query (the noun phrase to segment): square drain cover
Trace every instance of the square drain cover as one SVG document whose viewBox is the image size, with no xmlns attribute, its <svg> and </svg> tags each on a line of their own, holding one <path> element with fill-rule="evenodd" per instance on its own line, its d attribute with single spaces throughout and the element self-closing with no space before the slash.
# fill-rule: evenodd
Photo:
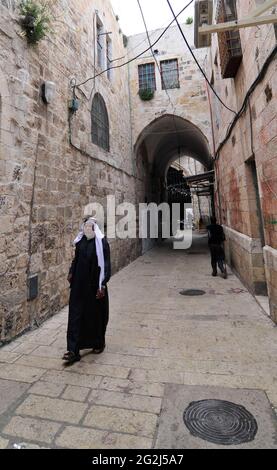
<svg viewBox="0 0 277 470">
<path fill-rule="evenodd" d="M 187 449 L 228 448 L 277 449 L 277 420 L 266 395 L 263 391 L 255 390 L 232 389 L 217 387 L 187 386 L 170 384 L 165 386 L 165 393 L 163 401 L 156 446 L 157 449 Z"/>
</svg>

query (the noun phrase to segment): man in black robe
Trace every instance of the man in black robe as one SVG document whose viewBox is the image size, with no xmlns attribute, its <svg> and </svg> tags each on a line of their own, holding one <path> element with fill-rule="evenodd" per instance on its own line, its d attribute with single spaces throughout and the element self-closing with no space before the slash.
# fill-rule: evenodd
<svg viewBox="0 0 277 470">
<path fill-rule="evenodd" d="M 105 348 L 105 336 L 109 318 L 109 299 L 107 285 L 111 276 L 110 249 L 107 241 L 102 234 L 94 219 L 90 218 L 85 223 L 75 242 L 76 248 L 75 256 L 70 269 L 68 279 L 70 283 L 71 291 L 69 306 L 69 314 L 67 336 L 67 345 L 68 351 L 62 359 L 69 363 L 73 363 L 81 360 L 80 350 L 91 349 L 94 354 L 101 354 Z"/>
<path fill-rule="evenodd" d="M 225 254 L 223 244 L 226 239 L 222 225 L 217 224 L 217 221 L 215 217 L 211 217 L 211 225 L 207 226 L 208 234 L 208 240 L 211 256 L 211 262 L 213 270 L 212 274 L 215 278 L 217 275 L 217 264 L 225 279 L 227 278 L 227 271 L 225 261 Z"/>
</svg>

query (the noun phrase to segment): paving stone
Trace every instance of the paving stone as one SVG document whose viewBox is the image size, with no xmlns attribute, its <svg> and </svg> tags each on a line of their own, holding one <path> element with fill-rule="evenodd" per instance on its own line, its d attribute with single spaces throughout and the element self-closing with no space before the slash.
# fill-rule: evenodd
<svg viewBox="0 0 277 470">
<path fill-rule="evenodd" d="M 44 348 L 45 347 L 46 348 L 50 346 L 55 341 L 56 337 L 48 334 L 46 333 L 42 335 L 43 334 L 39 334 L 39 332 L 35 332 L 32 336 L 27 337 L 26 341 L 32 343 L 37 343 L 41 346 L 38 347 Z M 40 355 L 44 355 L 46 354 L 42 354 Z"/>
<path fill-rule="evenodd" d="M 28 440 L 32 440 L 50 444 L 61 427 L 61 424 L 44 420 L 27 418 L 18 416 L 12 418 L 8 424 L 4 427 L 3 433 L 13 437 L 17 437 L 22 438 Z"/>
<path fill-rule="evenodd" d="M 161 399 L 159 398 L 144 396 L 135 395 L 128 393 L 111 392 L 104 390 L 93 390 L 89 397 L 89 402 L 99 405 L 104 405 L 112 407 L 124 408 L 126 409 L 135 410 L 158 414 L 160 412 L 161 404 Z"/>
<path fill-rule="evenodd" d="M 155 432 L 157 420 L 157 416 L 153 414 L 117 408 L 112 408 L 101 406 L 92 406 L 89 411 L 84 421 L 84 425 L 87 426 L 111 431 L 115 432 L 133 434 L 146 437 L 153 437 Z"/>
<path fill-rule="evenodd" d="M 17 381 L 29 383 L 33 383 L 39 379 L 45 372 L 45 370 L 37 368 L 14 364 L 5 364 L 0 366 L 0 378 L 4 379 Z"/>
<path fill-rule="evenodd" d="M 62 360 L 62 355 L 64 354 L 65 350 L 65 348 L 59 347 L 61 348 L 46 346 L 39 346 L 39 347 L 32 351 L 31 355 L 33 356 L 44 357 Z"/>
<path fill-rule="evenodd" d="M 18 443 L 14 443 L 12 448 L 14 449 L 31 450 L 47 449 L 51 449 L 48 447 L 43 447 L 33 443 L 25 442 L 16 442 Z"/>
<path fill-rule="evenodd" d="M 59 397 L 65 388 L 65 385 L 43 381 L 40 381 L 36 383 L 27 391 L 31 394 L 46 396 L 55 398 Z"/>
<path fill-rule="evenodd" d="M 129 380 L 120 379 L 116 379 L 108 377 L 106 377 L 100 382 L 99 388 L 102 388 L 106 390 L 118 392 L 122 392 L 131 393 L 139 395 L 143 395 L 157 397 L 162 397 L 164 393 L 164 386 L 159 383 L 148 383 L 136 382 Z"/>
<path fill-rule="evenodd" d="M 266 393 L 271 404 L 276 408 L 277 408 L 277 390 L 276 388 L 274 389 L 266 390 Z"/>
<path fill-rule="evenodd" d="M 89 388 L 74 386 L 67 386 L 67 387 L 63 394 L 62 398 L 71 400 L 76 401 L 84 402 L 88 396 L 90 390 Z"/>
<path fill-rule="evenodd" d="M 0 379 L 0 415 L 7 411 L 10 406 L 12 405 L 26 393 L 29 388 L 29 385 L 25 383 L 20 383 L 20 382 L 4 380 Z"/>
<path fill-rule="evenodd" d="M 105 376 L 110 376 L 110 377 L 126 379 L 129 375 L 130 369 L 118 366 L 108 366 L 100 364 L 89 364 L 80 362 L 75 364 L 71 367 L 71 370 L 77 373 L 90 375 Z"/>
<path fill-rule="evenodd" d="M 14 363 L 20 356 L 20 354 L 13 352 L 4 351 L 0 349 L 0 363 Z"/>
<path fill-rule="evenodd" d="M 159 358 L 148 357 L 144 357 L 131 355 L 108 353 L 105 352 L 102 356 L 95 358 L 95 356 L 91 355 L 84 357 L 83 361 L 92 364 L 92 363 L 108 365 L 115 365 L 124 367 L 128 368 L 132 368 L 153 369 L 158 366 L 159 362 Z"/>
<path fill-rule="evenodd" d="M 162 370 L 150 370 L 136 369 L 132 369 L 130 376 L 129 376 L 131 380 L 138 381 L 147 382 L 170 383 L 182 384 L 184 380 L 184 374 L 180 372 L 176 372 L 169 370 L 168 371 Z"/>
<path fill-rule="evenodd" d="M 48 357 L 44 357 L 28 355 L 22 355 L 16 362 L 16 364 L 21 364 L 23 365 L 37 367 L 42 369 L 53 370 L 60 370 L 60 371 L 64 370 L 64 363 L 61 359 L 57 359 Z"/>
<path fill-rule="evenodd" d="M 35 349 L 39 347 L 41 345 L 38 343 L 24 342 L 22 343 L 17 345 L 13 351 L 14 352 L 17 354 L 28 354 L 32 353 Z"/>
<path fill-rule="evenodd" d="M 152 445 L 152 441 L 151 439 L 125 434 L 112 433 L 98 430 L 81 427 L 66 427 L 56 441 L 56 445 L 62 448 L 83 449 L 151 449 Z"/>
<path fill-rule="evenodd" d="M 6 449 L 8 446 L 9 442 L 10 441 L 1 437 L 0 438 L 0 449 Z"/>
<path fill-rule="evenodd" d="M 3 351 L 10 352 L 14 352 L 14 351 L 19 345 L 23 344 L 23 336 L 22 338 L 21 336 L 22 340 L 15 340 L 1 347 L 2 352 Z M 25 337 L 24 335 L 24 339 L 25 341 Z"/>
<path fill-rule="evenodd" d="M 60 384 L 77 386 L 86 387 L 94 389 L 99 387 L 102 378 L 97 376 L 79 374 L 72 372 L 47 371 L 43 377 L 44 381 Z"/>
<path fill-rule="evenodd" d="M 16 414 L 19 415 L 32 416 L 32 417 L 49 419 L 55 421 L 65 422 L 73 424 L 78 424 L 83 416 L 87 408 L 87 405 L 66 400 L 49 398 L 40 396 L 33 395 L 29 395 L 26 399 L 16 410 Z"/>
</svg>

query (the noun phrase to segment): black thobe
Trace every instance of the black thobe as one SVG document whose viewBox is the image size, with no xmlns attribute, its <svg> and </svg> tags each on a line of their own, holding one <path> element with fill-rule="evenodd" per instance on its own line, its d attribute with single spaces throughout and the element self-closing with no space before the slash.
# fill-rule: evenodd
<svg viewBox="0 0 277 470">
<path fill-rule="evenodd" d="M 105 297 L 101 300 L 96 299 L 97 292 L 99 288 L 99 280 L 100 270 L 97 256 L 95 239 L 88 240 L 84 235 L 82 239 L 76 246 L 76 253 L 70 269 L 71 278 L 71 292 L 69 306 L 69 313 L 67 337 L 67 345 L 68 351 L 78 354 L 80 350 L 87 349 L 101 349 L 105 347 L 105 336 L 109 318 L 109 300 L 107 286 L 105 290 Z M 103 248 L 105 264 L 105 277 L 103 283 L 105 287 L 111 277 L 110 250 L 107 240 L 103 238 Z"/>
<path fill-rule="evenodd" d="M 222 245 L 226 239 L 222 225 L 217 224 L 213 224 L 207 227 L 209 239 L 209 246 L 211 254 L 211 262 L 214 274 L 217 270 L 217 265 L 219 265 L 221 271 L 224 272 L 225 254 L 224 249 Z"/>
</svg>

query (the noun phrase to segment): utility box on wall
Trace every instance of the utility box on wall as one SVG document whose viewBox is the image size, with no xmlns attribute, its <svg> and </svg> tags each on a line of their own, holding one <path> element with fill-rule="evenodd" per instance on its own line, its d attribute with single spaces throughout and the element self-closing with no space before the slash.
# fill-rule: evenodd
<svg viewBox="0 0 277 470">
<path fill-rule="evenodd" d="M 37 275 L 33 275 L 28 278 L 28 301 L 30 301 L 35 300 L 38 296 L 38 275 L 36 274 Z"/>
<path fill-rule="evenodd" d="M 195 40 L 194 40 L 196 48 L 202 48 L 211 46 L 211 34 L 199 34 L 198 28 L 205 25 L 211 25 L 213 18 L 213 0 L 196 0 L 195 3 Z"/>
</svg>

